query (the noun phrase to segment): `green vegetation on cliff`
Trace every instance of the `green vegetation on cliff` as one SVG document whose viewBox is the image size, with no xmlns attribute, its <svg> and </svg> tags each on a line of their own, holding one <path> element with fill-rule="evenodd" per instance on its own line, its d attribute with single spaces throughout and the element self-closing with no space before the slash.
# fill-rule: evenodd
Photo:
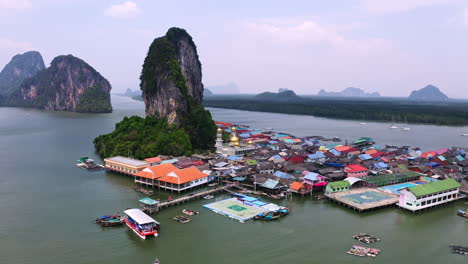
<svg viewBox="0 0 468 264">
<path fill-rule="evenodd" d="M 186 132 L 182 129 L 178 129 L 174 126 L 169 126 L 165 120 L 160 120 L 155 117 L 148 117 L 144 118 L 136 116 L 129 117 L 125 117 L 121 122 L 117 123 L 113 132 L 105 135 L 101 135 L 94 139 L 94 143 L 98 154 L 104 157 L 121 155 L 122 156 L 130 156 L 138 159 L 142 159 L 154 156 L 161 153 L 174 156 L 189 155 L 192 153 L 192 145 Z"/>
<path fill-rule="evenodd" d="M 98 87 L 94 86 L 86 90 L 82 95 L 76 107 L 76 112 L 87 113 L 107 113 L 112 111 L 112 107 L 110 103 L 110 94 L 103 90 Z"/>
</svg>

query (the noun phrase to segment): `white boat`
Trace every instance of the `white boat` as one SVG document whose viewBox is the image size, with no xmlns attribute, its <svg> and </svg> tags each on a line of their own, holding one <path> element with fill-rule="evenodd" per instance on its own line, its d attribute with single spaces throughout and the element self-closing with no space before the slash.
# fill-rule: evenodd
<svg viewBox="0 0 468 264">
<path fill-rule="evenodd" d="M 402 130 L 405 131 L 411 131 L 411 128 L 407 127 L 403 127 Z"/>
<path fill-rule="evenodd" d="M 468 137 L 468 133 L 465 133 L 460 136 L 463 136 Z"/>
<path fill-rule="evenodd" d="M 212 195 L 207 195 L 202 198 L 207 199 L 211 199 L 215 197 Z"/>
<path fill-rule="evenodd" d="M 153 236 L 158 237 L 158 233 L 160 225 L 161 224 L 149 216 L 139 209 L 128 209 L 123 212 L 128 216 L 125 220 L 126 225 L 136 234 L 141 238 L 145 240 L 147 236 Z"/>
<path fill-rule="evenodd" d="M 367 123 L 363 122 L 361 122 L 360 125 L 367 125 Z"/>
<path fill-rule="evenodd" d="M 397 126 L 393 125 L 388 128 L 392 129 L 397 129 L 399 127 Z"/>
</svg>

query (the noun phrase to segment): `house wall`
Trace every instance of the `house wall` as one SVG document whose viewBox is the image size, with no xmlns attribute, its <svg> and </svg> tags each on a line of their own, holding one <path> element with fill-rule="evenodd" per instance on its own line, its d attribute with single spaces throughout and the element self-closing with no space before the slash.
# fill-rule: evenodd
<svg viewBox="0 0 468 264">
<path fill-rule="evenodd" d="M 425 196 L 420 197 L 416 197 L 414 194 L 409 191 L 405 190 L 400 191 L 400 199 L 398 205 L 403 208 L 411 211 L 415 211 L 435 206 L 453 201 L 459 198 L 458 197 L 459 189 L 457 188 Z"/>
<path fill-rule="evenodd" d="M 141 166 L 137 167 L 122 163 L 112 161 L 108 160 L 105 160 L 105 165 L 106 169 L 128 174 L 135 174 L 141 171 L 149 166 L 149 164 L 144 166 Z"/>
<path fill-rule="evenodd" d="M 347 177 L 364 177 L 368 175 L 368 171 L 363 171 L 359 172 L 347 172 Z"/>
</svg>

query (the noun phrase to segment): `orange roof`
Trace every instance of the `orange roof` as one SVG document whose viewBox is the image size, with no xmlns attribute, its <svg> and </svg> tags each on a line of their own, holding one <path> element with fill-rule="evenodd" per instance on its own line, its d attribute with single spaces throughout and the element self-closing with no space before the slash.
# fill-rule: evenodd
<svg viewBox="0 0 468 264">
<path fill-rule="evenodd" d="M 162 160 L 159 156 L 158 157 L 154 157 L 145 159 L 145 161 L 149 162 L 147 163 L 152 163 L 161 162 Z"/>
<path fill-rule="evenodd" d="M 350 149 L 352 147 L 346 146 L 338 146 L 334 148 L 336 149 L 335 150 L 339 151 L 340 152 L 345 151 Z"/>
<path fill-rule="evenodd" d="M 169 163 L 165 163 L 167 164 L 163 164 L 149 167 L 141 171 L 136 174 L 135 175 L 139 177 L 142 177 L 150 179 L 156 179 L 165 176 L 171 172 L 177 170 L 177 168 L 173 165 Z"/>
<path fill-rule="evenodd" d="M 366 154 L 373 154 L 377 152 L 377 151 L 378 150 L 373 149 L 365 151 Z"/>
<path fill-rule="evenodd" d="M 203 178 L 208 176 L 209 175 L 202 172 L 195 167 L 190 167 L 188 168 L 175 170 L 169 173 L 165 176 L 157 179 L 160 181 L 177 184 L 181 184 Z"/>
<path fill-rule="evenodd" d="M 290 185 L 290 189 L 297 190 L 297 191 L 301 189 L 304 184 L 303 182 L 294 182 Z"/>
</svg>

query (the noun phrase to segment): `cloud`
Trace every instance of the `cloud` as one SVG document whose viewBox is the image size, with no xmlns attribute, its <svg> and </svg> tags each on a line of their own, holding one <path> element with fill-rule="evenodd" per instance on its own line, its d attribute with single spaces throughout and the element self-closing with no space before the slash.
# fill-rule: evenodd
<svg viewBox="0 0 468 264">
<path fill-rule="evenodd" d="M 17 41 L 15 40 L 4 38 L 0 38 L 0 50 L 5 50 L 22 51 L 29 50 L 32 48 L 32 44 L 28 42 Z"/>
<path fill-rule="evenodd" d="M 127 1 L 120 4 L 116 4 L 111 6 L 105 10 L 105 15 L 117 18 L 121 18 L 125 19 L 132 18 L 136 17 L 142 14 L 143 10 L 139 8 L 135 2 L 131 1 Z"/>
<path fill-rule="evenodd" d="M 376 38 L 360 39 L 346 38 L 342 31 L 351 31 L 357 28 L 356 25 L 352 27 L 325 25 L 313 20 L 305 20 L 299 21 L 289 20 L 275 21 L 266 21 L 246 22 L 247 29 L 261 36 L 266 37 L 277 43 L 289 45 L 324 45 L 339 51 L 353 51 L 368 52 L 378 48 L 387 47 L 389 43 L 385 40 Z"/>
<path fill-rule="evenodd" d="M 32 7 L 32 3 L 31 0 L 0 0 L 0 11 L 4 11 L 3 13 L 6 11 L 17 10 L 21 10 L 28 9 Z"/>
<path fill-rule="evenodd" d="M 459 0 L 361 0 L 360 7 L 369 13 L 377 15 L 381 15 L 395 13 L 400 13 L 410 11 L 415 9 L 428 7 L 445 5 L 453 3 Z"/>
</svg>

